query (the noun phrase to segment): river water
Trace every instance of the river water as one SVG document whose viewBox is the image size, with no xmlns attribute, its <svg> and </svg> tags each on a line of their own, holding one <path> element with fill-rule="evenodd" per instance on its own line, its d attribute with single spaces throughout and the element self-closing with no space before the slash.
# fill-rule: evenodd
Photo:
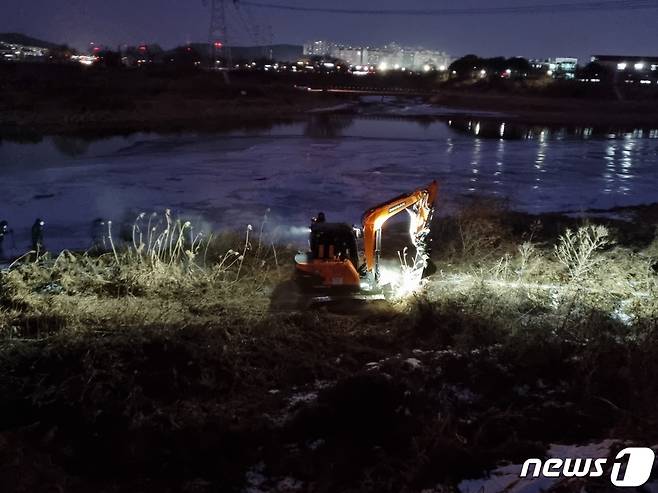
<svg viewBox="0 0 658 493">
<path fill-rule="evenodd" d="M 459 116 L 418 120 L 396 116 L 350 116 L 315 114 L 304 122 L 216 134 L 137 134 L 96 139 L 46 136 L 33 142 L 0 141 L 0 219 L 8 220 L 16 235 L 5 240 L 5 256 L 15 255 L 30 248 L 30 227 L 37 216 L 44 220 L 46 246 L 52 249 L 89 247 L 91 223 L 97 218 L 112 219 L 115 225 L 132 222 L 137 213 L 171 209 L 174 214 L 192 219 L 204 229 L 259 227 L 264 215 L 268 214 L 267 228 L 276 230 L 281 237 L 293 238 L 319 210 L 326 212 L 328 219 L 357 224 L 363 211 L 379 202 L 437 179 L 440 183 L 438 213 L 449 213 L 470 197 L 491 196 L 505 200 L 512 209 L 533 212 L 574 212 L 658 202 L 658 129 L 547 128 L 519 126 L 503 118 L 480 120 Z"/>
</svg>

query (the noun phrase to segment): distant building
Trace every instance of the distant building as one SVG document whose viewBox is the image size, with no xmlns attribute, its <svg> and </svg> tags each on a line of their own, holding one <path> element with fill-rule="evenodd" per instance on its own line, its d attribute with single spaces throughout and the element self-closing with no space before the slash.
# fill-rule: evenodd
<svg viewBox="0 0 658 493">
<path fill-rule="evenodd" d="M 328 41 L 318 40 L 320 41 L 315 41 L 309 42 L 303 45 L 303 55 L 312 56 L 330 56 L 334 52 L 337 47 L 335 44 Z"/>
<path fill-rule="evenodd" d="M 413 52 L 413 67 L 417 69 L 424 69 L 427 65 L 440 70 L 445 70 L 450 65 L 452 61 L 450 57 L 447 53 L 430 50 L 418 49 Z"/>
<path fill-rule="evenodd" d="M 336 45 L 331 52 L 327 54 L 327 55 L 344 61 L 351 65 L 364 65 L 368 63 L 368 49 L 366 48 L 348 46 Z"/>
<path fill-rule="evenodd" d="M 658 57 L 642 56 L 623 56 L 601 55 L 595 55 L 591 57 L 591 61 L 599 64 L 605 67 L 613 74 L 616 81 L 623 82 L 630 84 L 658 84 Z"/>
<path fill-rule="evenodd" d="M 0 33 L 0 60 L 11 61 L 44 61 L 49 55 L 51 50 L 59 47 L 55 44 L 18 33 Z"/>
<path fill-rule="evenodd" d="M 658 72 L 658 57 L 640 56 L 622 56 L 600 55 L 593 55 L 590 60 L 604 66 L 614 71 L 646 73 L 654 73 Z"/>
<path fill-rule="evenodd" d="M 541 70 L 545 70 L 546 74 L 547 75 L 555 79 L 575 80 L 578 66 L 578 59 L 571 57 L 557 57 L 544 60 L 534 60 L 530 61 L 532 67 Z"/>
<path fill-rule="evenodd" d="M 563 78 L 569 80 L 575 79 L 578 66 L 578 59 L 569 57 L 559 57 L 554 59 L 552 64 L 548 67 L 553 71 L 553 76 L 556 78 Z"/>
<path fill-rule="evenodd" d="M 374 67 L 380 70 L 409 70 L 418 71 L 432 69 L 439 69 L 444 70 L 451 62 L 450 57 L 444 52 L 417 47 L 403 47 L 393 42 L 383 46 L 358 46 L 338 44 L 330 41 L 320 40 L 306 43 L 304 47 L 304 56 L 328 56 L 340 59 L 353 66 L 361 66 Z"/>
<path fill-rule="evenodd" d="M 50 50 L 47 48 L 35 46 L 30 46 L 0 41 L 0 59 L 7 61 L 38 61 L 45 60 Z"/>
</svg>

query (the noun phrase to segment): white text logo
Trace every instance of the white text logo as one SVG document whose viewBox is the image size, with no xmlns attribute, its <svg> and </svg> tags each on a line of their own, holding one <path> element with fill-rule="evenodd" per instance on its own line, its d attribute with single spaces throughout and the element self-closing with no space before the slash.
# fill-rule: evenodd
<svg viewBox="0 0 658 493">
<path fill-rule="evenodd" d="M 608 459 L 602 458 L 551 458 L 544 461 L 533 458 L 525 461 L 520 474 L 521 478 L 542 476 L 547 478 L 600 477 L 604 475 L 604 466 L 608 463 Z M 613 485 L 619 487 L 638 487 L 643 485 L 649 480 L 656 455 L 652 449 L 640 447 L 630 447 L 622 450 L 617 454 L 613 463 L 610 478 Z"/>
</svg>

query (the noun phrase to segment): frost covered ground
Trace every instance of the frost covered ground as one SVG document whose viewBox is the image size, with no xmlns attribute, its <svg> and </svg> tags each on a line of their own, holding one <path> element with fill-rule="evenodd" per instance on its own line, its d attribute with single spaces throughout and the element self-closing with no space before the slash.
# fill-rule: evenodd
<svg viewBox="0 0 658 493">
<path fill-rule="evenodd" d="M 579 138 L 548 130 L 529 139 L 486 138 L 454 129 L 439 121 L 418 123 L 413 120 L 317 115 L 302 123 L 276 126 L 268 130 L 244 131 L 211 135 L 135 135 L 94 141 L 50 136 L 35 144 L 1 142 L 0 219 L 9 220 L 16 237 L 5 241 L 5 255 L 17 255 L 29 248 L 29 228 L 37 216 L 46 220 L 45 245 L 52 249 L 89 247 L 91 222 L 96 218 L 113 219 L 116 234 L 121 222 L 131 223 L 138 212 L 162 211 L 165 207 L 215 227 L 242 229 L 247 223 L 259 224 L 268 208 L 271 223 L 285 240 L 305 241 L 300 229 L 321 209 L 332 220 L 359 223 L 361 212 L 383 200 L 436 179 L 440 180 L 439 212 L 449 211 L 467 196 L 491 195 L 509 200 L 511 208 L 531 212 L 564 211 L 575 212 L 655 202 L 658 183 L 658 139 L 630 134 L 615 134 L 614 138 Z"/>
</svg>

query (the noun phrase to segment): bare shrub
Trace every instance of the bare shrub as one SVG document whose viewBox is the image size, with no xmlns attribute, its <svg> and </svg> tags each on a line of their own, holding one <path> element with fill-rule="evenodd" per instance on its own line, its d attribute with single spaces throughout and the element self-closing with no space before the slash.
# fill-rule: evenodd
<svg viewBox="0 0 658 493">
<path fill-rule="evenodd" d="M 494 265 L 490 271 L 491 274 L 494 279 L 508 279 L 511 268 L 511 255 L 505 253 Z"/>
<path fill-rule="evenodd" d="M 474 203 L 461 211 L 456 217 L 461 253 L 464 257 L 486 257 L 490 255 L 494 255 L 508 237 L 508 232 L 502 221 L 504 209 L 504 205 L 492 200 L 482 200 Z"/>
<path fill-rule="evenodd" d="M 602 260 L 596 256 L 596 252 L 610 243 L 609 232 L 605 226 L 599 225 L 588 225 L 579 228 L 575 231 L 567 228 L 564 234 L 560 236 L 554 251 L 555 255 L 561 264 L 567 268 L 572 279 L 577 280 L 584 278 Z"/>
<path fill-rule="evenodd" d="M 517 274 L 520 278 L 535 268 L 538 255 L 535 245 L 531 241 L 527 241 L 518 246 L 519 262 L 517 270 Z"/>
</svg>

